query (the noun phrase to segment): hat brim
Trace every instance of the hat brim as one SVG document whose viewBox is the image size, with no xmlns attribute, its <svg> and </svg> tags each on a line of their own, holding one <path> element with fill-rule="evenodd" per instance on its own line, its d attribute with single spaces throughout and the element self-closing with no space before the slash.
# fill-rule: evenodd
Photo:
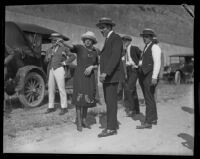
<svg viewBox="0 0 200 159">
<path fill-rule="evenodd" d="M 122 40 L 127 41 L 132 41 L 132 39 L 122 37 Z"/>
<path fill-rule="evenodd" d="M 140 34 L 140 36 L 149 35 L 154 36 L 152 37 L 156 37 L 156 35 L 154 34 L 148 33 L 150 34 Z"/>
<path fill-rule="evenodd" d="M 97 42 L 98 41 L 94 38 L 90 36 L 82 36 L 81 39 L 83 42 L 85 39 L 89 39 L 93 41 L 93 44 L 96 44 Z"/>
<path fill-rule="evenodd" d="M 108 25 L 115 26 L 116 24 L 115 23 L 111 23 L 101 22 L 102 23 L 97 23 L 96 26 L 99 27 L 103 25 L 101 24 L 107 24 Z"/>
<path fill-rule="evenodd" d="M 65 41 L 71 40 L 69 38 L 64 36 L 61 37 L 59 36 L 60 37 L 53 36 L 49 37 L 50 40 L 55 39 L 61 39 Z"/>
</svg>

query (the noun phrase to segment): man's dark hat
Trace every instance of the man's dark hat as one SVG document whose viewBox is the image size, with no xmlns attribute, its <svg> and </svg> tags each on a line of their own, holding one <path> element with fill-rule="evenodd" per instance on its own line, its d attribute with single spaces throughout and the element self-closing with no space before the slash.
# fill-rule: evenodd
<svg viewBox="0 0 200 159">
<path fill-rule="evenodd" d="M 147 28 L 145 29 L 144 29 L 142 33 L 141 32 L 140 36 L 148 35 L 152 35 L 154 38 L 156 36 L 153 30 L 148 28 Z"/>
<path fill-rule="evenodd" d="M 117 25 L 112 21 L 112 19 L 105 17 L 103 17 L 103 19 L 102 17 L 96 25 L 98 27 L 99 27 L 103 24 L 108 24 L 112 26 L 113 26 Z"/>
<path fill-rule="evenodd" d="M 70 40 L 69 39 L 69 38 L 65 36 L 58 33 L 53 33 L 51 34 L 49 39 L 58 39 L 66 41 Z"/>
<path fill-rule="evenodd" d="M 132 40 L 131 36 L 125 35 L 123 37 L 122 35 L 122 40 L 132 41 Z"/>
</svg>

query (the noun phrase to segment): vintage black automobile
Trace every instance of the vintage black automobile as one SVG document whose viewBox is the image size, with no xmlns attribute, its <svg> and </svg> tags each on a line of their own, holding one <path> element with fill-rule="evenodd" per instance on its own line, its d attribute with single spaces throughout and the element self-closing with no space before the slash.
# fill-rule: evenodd
<svg viewBox="0 0 200 159">
<path fill-rule="evenodd" d="M 171 55 L 170 58 L 170 63 L 169 65 L 164 67 L 163 79 L 167 79 L 166 80 L 171 82 L 172 81 L 176 84 L 186 83 L 189 82 L 193 82 L 194 68 L 194 58 L 192 53 L 190 54 L 181 54 Z"/>
<path fill-rule="evenodd" d="M 31 107 L 35 107 L 40 105 L 44 99 L 47 80 L 47 72 L 46 65 L 48 65 L 44 63 L 45 50 L 42 51 L 42 46 L 51 43 L 49 38 L 51 33 L 55 33 L 56 31 L 43 27 L 33 24 L 20 23 L 16 22 L 7 21 L 5 24 L 5 49 L 4 72 L 4 90 L 8 95 L 17 94 L 20 101 L 24 106 Z M 68 82 L 68 88 L 72 89 L 72 83 L 73 82 Z M 68 78 L 65 80 L 70 81 L 72 78 Z M 69 38 L 65 36 L 65 38 L 69 40 Z M 72 67 L 72 73 L 74 68 Z"/>
</svg>

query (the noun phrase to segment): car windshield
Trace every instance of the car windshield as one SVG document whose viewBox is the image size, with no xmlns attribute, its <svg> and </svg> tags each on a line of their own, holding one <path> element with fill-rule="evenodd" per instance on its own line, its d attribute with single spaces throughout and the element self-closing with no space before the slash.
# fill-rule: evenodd
<svg viewBox="0 0 200 159">
<path fill-rule="evenodd" d="M 174 56 L 170 57 L 170 62 L 171 64 L 175 64 L 179 63 L 183 64 L 187 62 L 187 64 L 189 60 L 190 62 L 192 59 L 192 57 L 188 56 Z"/>
</svg>

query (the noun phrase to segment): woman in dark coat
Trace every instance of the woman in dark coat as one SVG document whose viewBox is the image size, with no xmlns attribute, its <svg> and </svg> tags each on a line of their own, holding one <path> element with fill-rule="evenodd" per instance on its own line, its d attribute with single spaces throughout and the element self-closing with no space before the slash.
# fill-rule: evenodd
<svg viewBox="0 0 200 159">
<path fill-rule="evenodd" d="M 70 51 L 77 54 L 77 65 L 74 76 L 73 83 L 73 93 L 72 102 L 76 107 L 76 119 L 77 129 L 78 131 L 82 131 L 82 127 L 85 127 L 90 129 L 90 127 L 86 121 L 87 111 L 89 107 L 95 107 L 96 105 L 97 100 L 95 99 L 96 91 L 96 85 L 94 69 L 98 69 L 98 55 L 97 50 L 93 45 L 97 43 L 96 37 L 95 36 L 93 32 L 88 31 L 84 34 L 83 34 L 81 38 L 84 44 L 85 45 L 76 44 L 78 45 L 72 45 L 66 44 L 70 49 Z"/>
</svg>

